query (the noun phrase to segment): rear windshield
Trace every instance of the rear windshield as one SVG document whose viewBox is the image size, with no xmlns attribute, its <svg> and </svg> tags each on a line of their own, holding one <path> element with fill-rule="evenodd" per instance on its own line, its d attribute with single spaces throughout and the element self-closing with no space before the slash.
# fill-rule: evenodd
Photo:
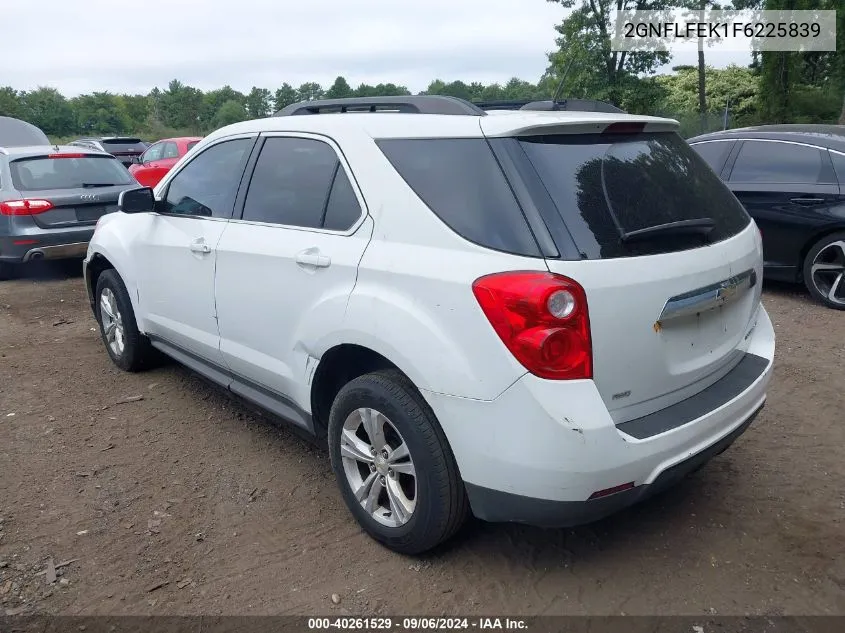
<svg viewBox="0 0 845 633">
<path fill-rule="evenodd" d="M 679 251 L 726 239 L 740 232 L 749 224 L 750 218 L 736 198 L 698 155 L 676 133 L 643 133 L 635 134 L 603 135 L 599 134 L 534 136 L 520 138 L 519 143 L 533 166 L 584 257 L 594 259 L 622 257 Z M 655 227 L 684 221 L 700 226 L 712 226 L 709 232 L 683 227 L 672 230 L 643 231 Z"/>
<path fill-rule="evenodd" d="M 133 152 L 142 153 L 148 146 L 139 139 L 135 138 L 115 138 L 102 140 L 101 143 L 106 151 L 111 153 L 116 152 L 123 152 L 128 153 Z"/>
<path fill-rule="evenodd" d="M 51 158 L 44 156 L 16 160 L 10 163 L 10 168 L 13 185 L 18 191 L 29 191 L 95 187 L 130 184 L 133 180 L 124 166 L 112 157 L 91 155 L 81 158 Z"/>
<path fill-rule="evenodd" d="M 192 141 L 187 143 L 187 150 L 189 151 L 199 143 L 199 141 Z"/>
</svg>

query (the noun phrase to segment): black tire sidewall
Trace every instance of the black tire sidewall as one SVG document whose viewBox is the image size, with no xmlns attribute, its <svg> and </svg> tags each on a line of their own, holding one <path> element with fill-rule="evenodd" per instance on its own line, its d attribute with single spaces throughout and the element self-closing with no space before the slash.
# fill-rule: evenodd
<svg viewBox="0 0 845 633">
<path fill-rule="evenodd" d="M 99 328 L 101 339 L 109 356 L 116 366 L 126 371 L 131 371 L 136 368 L 139 352 L 139 332 L 136 325 L 134 312 L 125 286 L 116 271 L 111 269 L 104 272 L 98 277 L 95 294 L 95 313 Z M 103 325 L 100 300 L 103 292 L 106 288 L 110 289 L 114 295 L 122 318 L 125 344 L 123 352 L 120 356 L 114 354 L 107 340 Z"/>
<path fill-rule="evenodd" d="M 810 250 L 805 259 L 802 272 L 805 286 L 812 297 L 817 301 L 830 308 L 841 310 L 845 310 L 845 305 L 836 304 L 831 301 L 815 287 L 812 278 L 812 265 L 815 259 L 820 252 L 831 243 L 836 241 L 845 240 L 845 232 L 839 232 L 827 236 L 818 241 Z"/>
<path fill-rule="evenodd" d="M 331 410 L 329 428 L 329 444 L 332 466 L 344 500 L 357 521 L 377 540 L 399 552 L 414 553 L 433 547 L 440 540 L 435 536 L 444 531 L 442 527 L 448 517 L 450 501 L 444 494 L 448 495 L 446 456 L 438 445 L 429 440 L 437 436 L 429 413 L 422 408 L 405 386 L 394 382 L 386 389 L 385 380 L 371 374 L 350 382 L 338 395 Z M 383 526 L 367 513 L 355 497 L 344 472 L 340 450 L 340 434 L 346 419 L 351 412 L 360 408 L 375 409 L 387 417 L 406 442 L 415 466 L 417 483 L 416 504 L 413 516 L 405 525 L 398 527 Z M 405 395 L 405 407 L 390 391 L 401 388 Z"/>
</svg>

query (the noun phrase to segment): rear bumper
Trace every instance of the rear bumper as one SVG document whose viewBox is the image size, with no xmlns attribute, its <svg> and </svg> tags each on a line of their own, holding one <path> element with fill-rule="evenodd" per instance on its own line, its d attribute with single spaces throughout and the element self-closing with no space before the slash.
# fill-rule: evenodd
<svg viewBox="0 0 845 633">
<path fill-rule="evenodd" d="M 652 482 L 600 498 L 583 501 L 556 501 L 533 498 L 466 484 L 467 492 L 474 514 L 484 520 L 494 522 L 517 522 L 542 527 L 567 527 L 585 524 L 599 520 L 646 499 L 670 487 L 689 474 L 699 469 L 713 457 L 725 451 L 752 423 L 764 406 L 760 405 L 740 426 L 723 438 L 697 454 L 664 471 Z"/>
<path fill-rule="evenodd" d="M 731 381 L 744 376 L 745 384 L 732 391 L 724 389 L 725 399 L 719 402 L 706 395 L 699 399 L 705 405 L 695 416 L 676 424 L 659 427 L 654 434 L 638 433 L 639 438 L 623 431 L 624 424 L 616 425 L 592 380 L 563 382 L 543 380 L 527 374 L 493 401 L 481 401 L 423 392 L 443 427 L 464 480 L 474 514 L 481 519 L 547 525 L 570 525 L 592 521 L 645 498 L 702 464 L 732 443 L 748 426 L 764 404 L 774 359 L 774 333 L 768 314 L 761 308 L 746 350 L 757 369 L 751 379 L 741 371 L 725 377 Z M 634 488 L 594 500 L 589 499 L 594 493 L 633 482 Z M 680 415 L 691 406 L 685 400 L 673 406 Z"/>
<path fill-rule="evenodd" d="M 13 235 L 0 237 L 0 261 L 15 263 L 24 263 L 37 259 L 57 259 L 80 258 L 84 257 L 86 252 L 88 243 L 93 235 L 94 227 L 90 226 L 83 228 L 59 229 L 47 229 L 35 228 Z"/>
</svg>

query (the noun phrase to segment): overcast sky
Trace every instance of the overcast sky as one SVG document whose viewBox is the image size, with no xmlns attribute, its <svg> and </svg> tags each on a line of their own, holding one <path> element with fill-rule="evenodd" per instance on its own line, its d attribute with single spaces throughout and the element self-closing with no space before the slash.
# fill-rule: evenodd
<svg viewBox="0 0 845 633">
<path fill-rule="evenodd" d="M 554 49 L 555 26 L 566 14 L 560 5 L 541 0 L 231 0 L 2 0 L 5 37 L 32 45 L 13 47 L 14 61 L 8 54 L 0 75 L 0 83 L 24 90 L 43 85 L 55 87 L 68 96 L 94 91 L 146 93 L 155 86 L 164 87 L 173 78 L 207 91 L 227 84 L 244 92 L 255 85 L 273 90 L 286 81 L 294 86 L 313 80 L 327 87 L 341 74 L 352 84 L 390 82 L 407 85 L 414 92 L 424 90 L 432 79 L 503 82 L 514 75 L 535 83 L 547 67 L 546 53 Z M 694 63 L 694 54 L 683 54 L 672 63 Z M 737 60 L 735 56 L 712 60 L 716 66 Z"/>
</svg>

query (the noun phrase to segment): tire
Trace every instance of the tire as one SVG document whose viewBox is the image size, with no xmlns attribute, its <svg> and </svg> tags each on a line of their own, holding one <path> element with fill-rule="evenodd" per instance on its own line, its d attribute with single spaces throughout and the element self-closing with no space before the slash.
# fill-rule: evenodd
<svg viewBox="0 0 845 633">
<path fill-rule="evenodd" d="M 371 537 L 396 552 L 413 555 L 428 551 L 451 537 L 463 524 L 468 514 L 468 502 L 455 460 L 444 434 L 432 412 L 411 382 L 398 370 L 386 370 L 360 376 L 344 386 L 335 398 L 330 415 L 328 434 L 331 462 L 345 502 L 356 520 Z M 369 418 L 380 425 L 391 456 L 395 456 L 400 443 L 404 442 L 410 455 L 409 461 L 415 473 L 412 484 L 403 460 L 393 462 L 398 472 L 386 467 L 386 459 L 370 464 L 349 458 L 349 429 L 361 421 L 361 429 L 367 427 L 360 410 L 377 411 L 384 418 Z M 359 483 L 371 474 L 385 483 L 373 485 L 379 489 L 380 509 L 374 513 L 364 507 L 368 500 L 359 501 L 353 490 L 353 483 Z M 402 513 L 409 508 L 406 502 L 410 489 L 414 490 L 412 511 L 403 520 Z M 390 503 L 390 499 L 396 499 L 397 486 L 405 496 L 399 504 Z M 363 447 L 370 447 L 372 442 L 359 436 Z M 388 508 L 402 511 L 383 513 Z"/>
<path fill-rule="evenodd" d="M 839 232 L 824 237 L 811 247 L 805 259 L 803 267 L 803 277 L 805 285 L 813 298 L 828 307 L 840 310 L 845 310 L 845 232 Z M 814 268 L 821 266 L 826 266 L 819 272 L 814 273 Z M 831 298 L 831 290 L 835 291 Z"/>
<path fill-rule="evenodd" d="M 95 295 L 95 312 L 104 346 L 112 361 L 121 369 L 128 372 L 136 372 L 153 366 L 159 357 L 147 338 L 138 331 L 133 308 L 123 281 L 113 268 L 102 272 L 97 281 Z M 118 318 L 119 326 L 112 328 L 116 318 L 105 313 L 104 298 L 107 304 L 111 306 L 111 312 Z M 122 340 L 122 345 L 114 344 L 118 339 Z"/>
</svg>

